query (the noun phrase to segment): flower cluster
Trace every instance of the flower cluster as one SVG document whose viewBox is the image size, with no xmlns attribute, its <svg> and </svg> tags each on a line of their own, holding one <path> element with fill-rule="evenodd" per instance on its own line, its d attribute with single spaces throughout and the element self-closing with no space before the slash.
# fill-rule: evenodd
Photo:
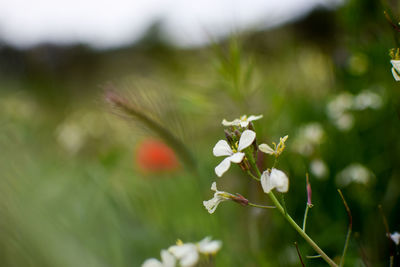
<svg viewBox="0 0 400 267">
<path fill-rule="evenodd" d="M 214 255 L 219 251 L 222 246 L 222 242 L 218 240 L 212 240 L 211 237 L 207 237 L 202 240 L 196 243 L 183 243 L 182 241 L 178 240 L 177 244 L 172 246 L 167 250 L 161 250 L 161 261 L 154 258 L 147 259 L 142 265 L 142 267 L 175 267 L 178 262 L 179 266 L 186 267 L 190 267 L 194 266 L 199 262 L 201 255 Z"/>
<path fill-rule="evenodd" d="M 286 174 L 282 171 L 275 168 L 265 170 L 261 175 L 255 160 L 255 155 L 257 155 L 258 150 L 267 154 L 273 155 L 276 159 L 283 153 L 288 136 L 281 137 L 278 144 L 272 142 L 273 148 L 266 144 L 257 145 L 256 136 L 252 122 L 262 118 L 262 114 L 257 116 L 252 115 L 248 117 L 245 115 L 232 121 L 223 120 L 222 125 L 230 128 L 225 130 L 226 140 L 219 140 L 213 148 L 213 155 L 217 157 L 225 156 L 220 164 L 215 167 L 215 172 L 218 177 L 222 177 L 228 170 L 233 162 L 238 165 L 246 172 L 255 179 L 261 182 L 261 185 L 265 193 L 269 193 L 274 189 L 282 193 L 286 193 L 289 188 L 289 180 Z M 244 206 L 249 205 L 249 200 L 238 194 L 233 194 L 218 190 L 214 181 L 210 189 L 215 192 L 213 198 L 202 203 L 210 214 L 214 213 L 219 203 L 229 200 L 234 201 Z"/>
</svg>

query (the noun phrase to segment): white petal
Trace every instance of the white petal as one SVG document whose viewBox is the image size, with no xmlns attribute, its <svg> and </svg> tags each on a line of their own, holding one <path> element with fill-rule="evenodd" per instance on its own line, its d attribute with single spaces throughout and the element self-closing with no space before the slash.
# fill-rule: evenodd
<svg viewBox="0 0 400 267">
<path fill-rule="evenodd" d="M 203 201 L 203 204 L 210 214 L 214 213 L 214 212 L 218 206 L 218 205 L 222 200 L 219 198 L 214 196 L 213 198 L 207 201 Z"/>
<path fill-rule="evenodd" d="M 212 241 L 210 237 L 206 237 L 198 243 L 198 248 L 200 252 L 204 254 L 208 254 L 215 253 L 219 251 L 222 245 L 222 242 L 218 240 Z"/>
<path fill-rule="evenodd" d="M 392 60 L 390 61 L 394 68 L 399 72 L 400 72 L 400 60 Z"/>
<path fill-rule="evenodd" d="M 216 192 L 217 191 L 217 187 L 216 182 L 213 182 L 211 186 L 211 190 Z"/>
<path fill-rule="evenodd" d="M 396 81 L 400 81 L 400 77 L 396 71 L 395 72 L 395 68 L 393 68 L 391 69 L 392 73 L 393 76 Z"/>
<path fill-rule="evenodd" d="M 240 163 L 243 159 L 245 155 L 246 154 L 242 152 L 239 152 L 235 153 L 231 156 L 226 159 L 229 159 L 231 162 L 236 163 Z"/>
<path fill-rule="evenodd" d="M 251 145 L 255 139 L 256 135 L 256 134 L 254 131 L 250 130 L 245 130 L 242 134 L 240 138 L 238 147 L 238 151 L 241 151 Z"/>
<path fill-rule="evenodd" d="M 286 174 L 278 169 L 272 168 L 270 176 L 271 176 L 271 179 L 275 185 L 276 190 L 283 193 L 287 192 L 289 188 L 289 180 Z"/>
<path fill-rule="evenodd" d="M 218 177 L 220 177 L 229 169 L 231 162 L 229 157 L 228 157 L 224 159 L 219 165 L 215 167 L 215 172 Z"/>
<path fill-rule="evenodd" d="M 262 115 L 257 115 L 259 116 L 251 115 L 250 115 L 247 120 L 250 121 L 252 121 L 260 119 L 264 116 Z"/>
<path fill-rule="evenodd" d="M 265 171 L 262 173 L 261 180 L 261 184 L 263 189 L 265 193 L 269 193 L 274 187 L 274 186 L 271 182 L 270 175 L 269 171 Z"/>
<path fill-rule="evenodd" d="M 285 173 L 281 171 L 274 168 L 270 171 L 272 172 L 266 171 L 264 171 L 261 177 L 261 184 L 263 189 L 265 193 L 269 193 L 272 189 L 276 188 L 276 190 L 283 193 L 288 191 L 289 187 L 289 180 Z"/>
<path fill-rule="evenodd" d="M 231 148 L 227 142 L 228 141 L 223 140 L 219 140 L 215 146 L 214 145 L 213 152 L 214 156 L 229 156 L 233 154 L 233 152 Z"/>
<path fill-rule="evenodd" d="M 240 126 L 243 128 L 247 127 L 249 123 L 249 121 L 247 120 L 241 120 L 240 122 Z"/>
<path fill-rule="evenodd" d="M 169 252 L 166 250 L 162 250 L 161 253 L 161 257 L 163 264 L 164 267 L 175 267 L 176 261 L 175 257 Z"/>
<path fill-rule="evenodd" d="M 222 124 L 224 126 L 239 126 L 240 124 L 240 120 L 236 119 L 235 120 L 230 122 L 225 119 L 223 119 Z"/>
<path fill-rule="evenodd" d="M 151 258 L 152 259 L 147 259 L 142 265 L 142 267 L 163 267 L 163 264 L 159 261 L 157 259 Z"/>
<path fill-rule="evenodd" d="M 189 252 L 191 253 L 187 253 L 180 261 L 180 265 L 183 267 L 191 267 L 195 265 L 198 261 L 199 257 L 197 250 L 193 250 Z"/>
<path fill-rule="evenodd" d="M 397 232 L 392 233 L 394 234 L 390 234 L 390 237 L 396 245 L 399 245 L 400 243 L 400 234 Z"/>
<path fill-rule="evenodd" d="M 259 150 L 267 154 L 270 154 L 271 155 L 275 153 L 275 152 L 269 145 L 262 143 L 264 144 L 261 144 L 258 146 Z"/>
</svg>

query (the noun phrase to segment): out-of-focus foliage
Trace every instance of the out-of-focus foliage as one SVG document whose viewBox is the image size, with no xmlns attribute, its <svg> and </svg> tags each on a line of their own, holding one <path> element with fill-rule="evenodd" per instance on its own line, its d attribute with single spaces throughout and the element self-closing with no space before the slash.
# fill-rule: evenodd
<svg viewBox="0 0 400 267">
<path fill-rule="evenodd" d="M 307 231 L 329 255 L 338 258 L 341 254 L 348 224 L 346 212 L 335 188 L 341 188 L 353 213 L 354 226 L 346 261 L 349 266 L 362 266 L 363 259 L 371 266 L 389 266 L 389 245 L 377 205 L 382 204 L 391 231 L 400 230 L 400 141 L 400 87 L 391 76 L 388 49 L 395 46 L 393 31 L 383 16 L 383 8 L 377 1 L 351 0 L 337 10 L 327 11 L 318 10 L 296 23 L 264 32 L 246 33 L 210 47 L 187 50 L 178 50 L 163 43 L 154 30 L 135 46 L 109 51 L 94 51 L 82 46 L 60 47 L 45 45 L 23 51 L 3 46 L 0 50 L 0 260 L 3 266 L 139 266 L 148 257 L 158 257 L 160 250 L 174 243 L 178 238 L 186 242 L 209 236 L 223 241 L 223 246 L 216 259 L 217 266 L 300 266 L 293 242 L 297 241 L 304 258 L 314 253 L 276 212 L 258 210 L 224 202 L 212 216 L 202 207 L 202 201 L 211 198 L 210 184 L 216 179 L 214 168 L 220 161 L 211 154 L 213 145 L 223 137 L 222 118 L 231 120 L 243 114 L 264 114 L 264 119 L 255 122 L 259 142 L 272 143 L 288 133 L 287 150 L 282 154 L 279 166 L 290 177 L 290 190 L 286 197 L 286 206 L 297 222 L 301 222 L 306 204 L 305 173 L 310 172 L 314 207 L 310 210 Z M 197 172 L 182 168 L 170 172 L 144 173 L 135 163 L 134 152 L 139 141 L 156 137 L 153 132 L 108 106 L 103 99 L 103 86 L 111 81 L 119 92 L 134 102 L 139 95 L 142 108 L 184 142 L 196 159 Z M 237 192 L 257 203 L 270 203 L 258 184 L 244 176 L 234 165 L 217 183 L 228 192 Z M 308 266 L 325 266 L 320 259 L 307 260 Z M 266 156 L 263 167 L 270 167 L 271 163 Z"/>
</svg>

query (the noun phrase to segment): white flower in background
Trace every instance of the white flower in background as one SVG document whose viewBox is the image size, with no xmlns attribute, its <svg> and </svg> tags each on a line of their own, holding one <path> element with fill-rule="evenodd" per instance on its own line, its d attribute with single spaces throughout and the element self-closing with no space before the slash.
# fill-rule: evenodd
<svg viewBox="0 0 400 267">
<path fill-rule="evenodd" d="M 262 115 L 257 115 L 259 116 L 252 115 L 248 117 L 245 114 L 238 119 L 231 121 L 230 122 L 225 119 L 223 119 L 222 124 L 224 126 L 239 126 L 243 128 L 247 127 L 251 121 L 257 120 L 262 118 L 264 116 Z"/>
<path fill-rule="evenodd" d="M 328 175 L 329 171 L 329 170 L 325 162 L 320 159 L 315 159 L 311 161 L 310 166 L 310 170 L 313 175 L 318 178 L 322 179 L 326 177 Z"/>
<path fill-rule="evenodd" d="M 343 113 L 335 122 L 335 123 L 338 129 L 342 131 L 347 131 L 351 129 L 353 127 L 354 123 L 354 117 L 352 114 L 348 113 Z"/>
<path fill-rule="evenodd" d="M 347 92 L 345 92 L 338 95 L 332 100 L 328 103 L 327 108 L 327 113 L 330 118 L 339 130 L 344 131 L 350 130 L 353 126 L 354 122 L 354 117 L 350 112 L 353 107 L 354 101 L 354 96 Z"/>
<path fill-rule="evenodd" d="M 174 256 L 169 252 L 166 250 L 162 250 L 161 253 L 161 262 L 158 260 L 154 258 L 148 259 L 142 264 L 142 267 L 175 267 L 176 265 L 176 260 Z"/>
<path fill-rule="evenodd" d="M 393 66 L 391 70 L 392 70 L 392 72 L 393 76 L 396 81 L 400 81 L 400 60 L 392 60 L 390 61 L 392 65 Z"/>
<path fill-rule="evenodd" d="M 374 176 L 374 174 L 367 168 L 361 164 L 357 163 L 353 163 L 345 168 L 340 172 L 336 175 L 336 183 L 340 186 L 342 187 L 347 186 L 351 183 L 357 183 L 367 185 Z"/>
<path fill-rule="evenodd" d="M 276 157 L 277 157 L 284 151 L 285 147 L 285 143 L 288 138 L 288 135 L 285 136 L 280 138 L 280 141 L 278 145 L 277 146 L 275 142 L 271 143 L 274 145 L 274 149 L 269 146 L 270 145 L 264 144 L 265 143 L 259 145 L 259 150 L 267 154 L 273 155 Z"/>
<path fill-rule="evenodd" d="M 214 213 L 214 212 L 221 201 L 222 202 L 227 200 L 231 200 L 236 197 L 235 196 L 229 193 L 222 191 L 218 191 L 217 188 L 216 182 L 213 182 L 211 188 L 212 191 L 215 191 L 214 196 L 213 198 L 207 201 L 203 201 L 203 204 L 210 214 Z"/>
<path fill-rule="evenodd" d="M 353 108 L 357 110 L 364 110 L 368 108 L 375 109 L 379 109 L 382 105 L 382 100 L 381 96 L 369 90 L 364 90 L 357 95 L 356 95 L 354 99 Z"/>
<path fill-rule="evenodd" d="M 305 156 L 309 156 L 314 152 L 315 148 L 323 142 L 325 137 L 325 132 L 321 124 L 317 122 L 311 122 L 300 126 L 300 127 L 293 142 L 293 148 L 296 152 L 301 154 Z"/>
<path fill-rule="evenodd" d="M 228 141 L 222 140 L 218 141 L 216 145 L 214 146 L 213 151 L 214 156 L 227 156 L 215 169 L 215 173 L 220 177 L 230 168 L 231 162 L 236 163 L 240 163 L 243 159 L 246 153 L 241 152 L 252 144 L 255 139 L 256 135 L 255 131 L 249 130 L 245 130 L 241 135 L 237 148 L 231 148 L 227 142 Z"/>
<path fill-rule="evenodd" d="M 169 252 L 175 256 L 179 261 L 180 266 L 185 267 L 189 267 L 193 266 L 198 263 L 199 258 L 199 254 L 196 245 L 192 243 L 186 243 L 178 242 L 178 244 L 170 247 Z"/>
<path fill-rule="evenodd" d="M 200 253 L 205 254 L 214 254 L 218 252 L 222 246 L 222 242 L 219 240 L 212 240 L 211 237 L 207 237 L 197 243 L 197 246 Z"/>
<path fill-rule="evenodd" d="M 330 118 L 334 120 L 335 120 L 342 116 L 343 114 L 351 109 L 353 105 L 354 96 L 348 92 L 344 92 L 339 94 L 330 101 L 327 106 L 327 113 Z"/>
<path fill-rule="evenodd" d="M 85 130 L 76 123 L 70 122 L 65 122 L 58 126 L 56 130 L 56 136 L 57 140 L 62 147 L 70 153 L 73 154 L 77 153 L 85 143 L 87 137 L 85 132 L 83 131 Z"/>
<path fill-rule="evenodd" d="M 272 170 L 268 170 L 264 171 L 261 177 L 261 184 L 263 189 L 265 193 L 268 193 L 275 188 L 278 192 L 280 192 L 284 193 L 288 191 L 289 187 L 289 180 L 286 174 L 278 169 L 272 168 Z"/>
<path fill-rule="evenodd" d="M 390 234 L 390 237 L 396 245 L 399 245 L 400 243 L 400 234 L 397 232 L 392 233 L 394 234 Z"/>
</svg>

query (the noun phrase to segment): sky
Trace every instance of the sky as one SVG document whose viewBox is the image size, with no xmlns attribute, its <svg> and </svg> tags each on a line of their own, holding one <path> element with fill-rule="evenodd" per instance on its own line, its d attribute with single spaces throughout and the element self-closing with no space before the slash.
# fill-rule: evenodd
<svg viewBox="0 0 400 267">
<path fill-rule="evenodd" d="M 95 48 L 113 48 L 130 44 L 139 39 L 155 21 L 162 21 L 162 31 L 167 40 L 174 44 L 183 47 L 199 46 L 228 35 L 233 32 L 252 29 L 263 29 L 276 26 L 303 16 L 317 6 L 329 8 L 337 6 L 345 0 L 51 0 L 0 0 L 0 40 L 17 47 L 26 48 L 44 42 L 63 44 L 80 43 L 87 44 Z"/>
</svg>

